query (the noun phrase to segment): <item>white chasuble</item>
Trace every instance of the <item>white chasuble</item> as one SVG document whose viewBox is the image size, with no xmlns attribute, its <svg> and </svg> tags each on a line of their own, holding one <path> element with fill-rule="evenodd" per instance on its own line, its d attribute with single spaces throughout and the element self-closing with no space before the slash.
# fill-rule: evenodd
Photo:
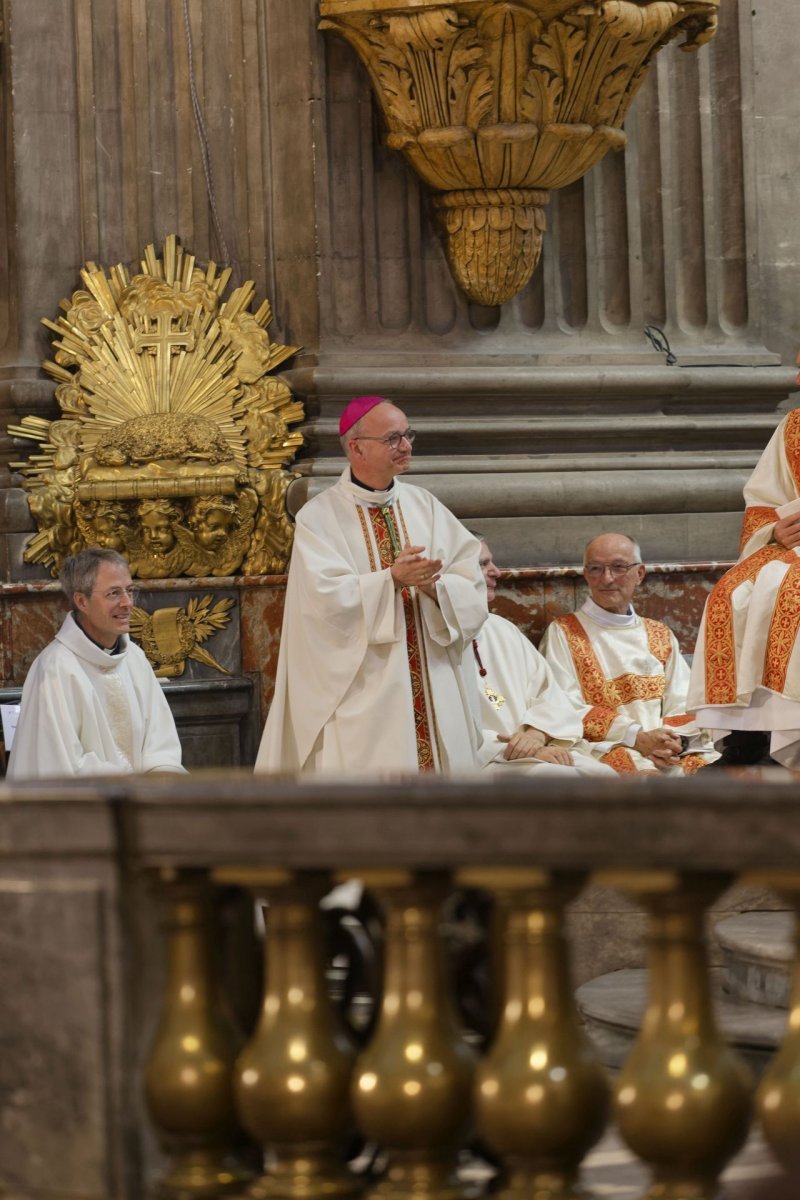
<svg viewBox="0 0 800 1200">
<path fill-rule="evenodd" d="M 478 735 L 462 662 L 464 648 L 487 618 L 486 589 L 478 566 L 479 542 L 425 489 L 395 481 L 387 491 L 375 492 L 353 484 L 348 467 L 336 484 L 307 503 L 298 514 L 290 566 L 275 690 L 256 764 L 256 770 L 370 773 L 473 769 Z M 414 588 L 396 589 L 389 569 L 405 544 L 424 546 L 424 556 L 443 560 L 435 601 Z"/>
<path fill-rule="evenodd" d="M 169 706 L 145 653 L 124 634 L 119 654 L 108 654 L 86 636 L 69 613 L 54 640 L 35 658 L 24 684 L 19 722 L 10 759 L 8 778 L 23 779 L 159 771 L 181 772 L 181 748 Z"/>
<path fill-rule="evenodd" d="M 514 623 L 491 613 L 466 655 L 465 667 L 471 659 L 477 676 L 482 730 L 482 741 L 478 754 L 478 765 L 492 769 L 527 770 L 542 774 L 613 774 L 612 770 L 594 759 L 582 739 L 582 724 L 579 712 L 558 684 L 547 662 Z M 511 736 L 524 727 L 534 728 L 546 735 L 549 743 L 572 752 L 573 767 L 541 762 L 533 758 L 505 760 L 506 744 L 497 740 L 499 735 Z"/>
<path fill-rule="evenodd" d="M 789 413 L 775 431 L 744 490 L 745 504 L 739 562 L 718 581 L 706 603 L 693 661 L 689 700 L 704 722 L 720 732 L 736 729 L 772 730 L 771 755 L 788 767 L 800 766 L 800 555 L 800 549 L 786 549 L 772 540 L 776 519 L 790 514 L 780 510 L 788 504 L 800 508 L 800 408 Z"/>
<path fill-rule="evenodd" d="M 579 612 L 558 619 L 549 626 L 541 646 L 559 684 L 578 707 L 582 718 L 584 735 L 594 755 L 620 773 L 656 770 L 655 764 L 633 748 L 637 734 L 667 727 L 691 740 L 680 767 L 658 768 L 665 774 L 690 774 L 719 757 L 707 731 L 699 728 L 695 716 L 687 711 L 686 699 L 690 672 L 672 632 L 660 622 L 638 616 L 632 609 L 627 616 L 606 613 L 589 598 Z"/>
</svg>

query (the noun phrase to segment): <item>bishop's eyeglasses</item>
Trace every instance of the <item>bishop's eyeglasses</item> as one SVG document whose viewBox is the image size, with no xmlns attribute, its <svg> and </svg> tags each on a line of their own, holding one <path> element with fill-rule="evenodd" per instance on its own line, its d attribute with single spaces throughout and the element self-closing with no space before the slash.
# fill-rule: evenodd
<svg viewBox="0 0 800 1200">
<path fill-rule="evenodd" d="M 639 562 L 632 563 L 592 564 L 587 564 L 584 569 L 587 576 L 592 579 L 602 579 L 607 571 L 614 578 L 620 578 L 633 568 L 643 564 Z"/>
<path fill-rule="evenodd" d="M 417 435 L 416 431 L 412 429 L 407 429 L 402 432 L 394 432 L 383 437 L 362 435 L 350 440 L 372 440 L 387 445 L 391 450 L 397 450 L 404 439 L 412 446 Z"/>
</svg>

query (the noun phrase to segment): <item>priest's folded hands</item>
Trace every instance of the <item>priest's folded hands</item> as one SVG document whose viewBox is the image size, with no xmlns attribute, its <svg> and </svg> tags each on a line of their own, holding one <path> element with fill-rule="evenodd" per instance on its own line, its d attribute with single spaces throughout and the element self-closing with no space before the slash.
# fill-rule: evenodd
<svg viewBox="0 0 800 1200">
<path fill-rule="evenodd" d="M 777 520 L 774 526 L 773 538 L 776 543 L 790 549 L 800 546 L 800 513 L 795 512 Z"/>
<path fill-rule="evenodd" d="M 413 586 L 422 591 L 432 599 L 435 599 L 435 585 L 439 578 L 443 563 L 441 559 L 430 559 L 424 556 L 425 547 L 406 544 L 400 552 L 390 570 L 396 589 Z"/>
<path fill-rule="evenodd" d="M 511 735 L 497 734 L 497 741 L 507 743 L 504 758 L 508 761 L 529 758 L 535 758 L 542 761 L 571 767 L 573 760 L 568 750 L 547 744 L 546 736 L 539 730 L 532 727 L 527 727 L 517 731 Z"/>
<path fill-rule="evenodd" d="M 640 754 L 654 762 L 658 767 L 679 766 L 680 762 L 681 741 L 679 736 L 670 730 L 665 728 L 648 731 L 640 731 L 636 736 L 634 747 Z"/>
</svg>

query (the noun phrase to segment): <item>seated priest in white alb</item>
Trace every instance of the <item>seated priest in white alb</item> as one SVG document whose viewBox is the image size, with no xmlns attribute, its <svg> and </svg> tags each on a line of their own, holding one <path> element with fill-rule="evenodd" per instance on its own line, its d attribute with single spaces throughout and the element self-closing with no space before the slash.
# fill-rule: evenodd
<svg viewBox="0 0 800 1200">
<path fill-rule="evenodd" d="M 529 640 L 513 623 L 496 614 L 491 613 L 467 652 L 467 659 L 472 659 L 478 682 L 482 741 L 478 754 L 479 766 L 490 770 L 525 769 L 541 774 L 614 774 L 613 770 L 594 759 L 582 738 L 582 724 L 578 711 L 556 682 L 548 665 Z M 480 564 L 486 584 L 489 603 L 494 600 L 499 572 L 487 543 L 481 540 Z"/>
<path fill-rule="evenodd" d="M 129 640 L 128 629 L 135 596 L 127 561 L 114 550 L 92 547 L 66 559 L 60 573 L 61 584 L 72 606 L 54 640 L 35 658 L 23 687 L 20 715 L 10 758 L 8 777 L 15 780 L 160 771 L 182 772 L 181 748 L 171 711 L 144 651 Z"/>
<path fill-rule="evenodd" d="M 787 767 L 800 768 L 800 501 L 800 408 L 783 418 L 744 489 L 746 507 L 741 536 L 741 553 L 738 563 L 719 580 L 707 600 L 693 661 L 688 701 L 698 710 L 698 718 L 720 735 L 733 731 L 724 744 L 723 764 L 742 765 L 771 757 Z"/>
<path fill-rule="evenodd" d="M 699 728 L 694 715 L 686 710 L 689 670 L 673 633 L 663 623 L 637 615 L 632 605 L 634 593 L 646 575 L 638 544 L 626 535 L 606 532 L 586 545 L 583 573 L 591 594 L 578 612 L 555 620 L 546 631 L 541 648 L 558 681 L 581 712 L 584 735 L 595 756 L 621 773 L 691 774 L 719 757 L 707 730 Z"/>
</svg>

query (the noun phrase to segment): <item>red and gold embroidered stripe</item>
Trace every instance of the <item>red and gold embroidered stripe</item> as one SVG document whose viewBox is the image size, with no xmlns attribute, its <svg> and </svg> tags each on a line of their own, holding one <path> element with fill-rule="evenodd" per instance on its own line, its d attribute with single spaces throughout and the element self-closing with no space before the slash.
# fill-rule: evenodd
<svg viewBox="0 0 800 1200">
<path fill-rule="evenodd" d="M 440 765 L 443 761 L 442 751 L 435 708 L 431 704 L 429 715 L 429 722 L 435 743 L 436 753 L 436 760 Z M 421 656 L 427 695 L 432 696 L 425 640 L 421 637 L 420 642 Z M 396 506 L 402 534 L 402 546 L 411 545 L 401 505 L 398 499 Z M 418 629 L 422 627 L 422 623 L 419 608 L 419 595 L 415 588 L 412 592 L 413 607 Z"/>
<path fill-rule="evenodd" d="M 614 698 L 609 695 L 608 683 L 586 632 L 576 614 L 570 614 L 558 619 L 558 623 L 564 633 L 576 669 L 584 700 L 590 705 L 598 707 L 615 708 Z"/>
<path fill-rule="evenodd" d="M 685 713 L 667 717 L 663 719 L 664 726 L 679 727 L 690 723 L 695 720 L 695 714 L 691 713 Z"/>
<path fill-rule="evenodd" d="M 690 754 L 685 756 L 681 760 L 681 765 L 683 773 L 687 775 L 693 774 L 709 764 L 707 759 L 702 754 Z"/>
<path fill-rule="evenodd" d="M 618 705 L 630 703 L 636 700 L 648 701 L 661 699 L 665 690 L 665 675 L 647 676 L 641 676 L 633 674 L 628 674 L 614 678 L 610 684 L 614 689 Z"/>
<path fill-rule="evenodd" d="M 660 699 L 665 692 L 665 679 L 664 675 L 644 676 L 629 673 L 610 680 L 606 678 L 588 635 L 575 613 L 558 619 L 558 623 L 563 630 L 576 670 L 584 699 L 595 708 L 615 711 L 622 705 L 637 700 L 646 701 Z M 668 660 L 670 649 L 669 631 L 660 622 L 648 621 L 646 627 L 650 652 L 664 665 Z"/>
<path fill-rule="evenodd" d="M 373 548 L 372 540 L 369 535 L 363 505 L 357 504 L 356 506 L 362 528 L 363 534 L 367 548 L 370 566 L 370 570 L 374 572 L 379 569 L 377 565 Z"/>
<path fill-rule="evenodd" d="M 784 691 L 789 663 L 800 627 L 800 563 L 794 555 L 795 563 L 789 567 L 778 589 L 767 639 L 763 675 L 763 686 L 780 693 Z"/>
<path fill-rule="evenodd" d="M 774 523 L 777 519 L 776 509 L 768 506 L 749 506 L 745 509 L 740 537 L 740 553 L 742 553 L 753 535 L 760 529 L 766 525 Z"/>
<path fill-rule="evenodd" d="M 670 630 L 662 623 L 650 618 L 642 618 L 645 629 L 650 652 L 665 668 L 669 661 L 672 649 Z"/>
<path fill-rule="evenodd" d="M 421 643 L 412 597 L 409 588 L 402 588 L 401 593 L 405 619 L 407 652 L 411 685 L 412 704 L 417 750 L 418 766 L 420 771 L 430 771 L 435 769 L 435 764 L 423 676 L 424 667 Z M 378 550 L 379 564 L 378 569 L 386 569 L 394 563 L 396 557 L 394 545 L 401 545 L 395 529 L 390 530 L 389 522 L 394 520 L 390 509 L 371 505 L 368 510 L 372 529 Z"/>
<path fill-rule="evenodd" d="M 596 742 L 604 740 L 617 714 L 615 709 L 601 706 L 594 706 L 583 717 L 583 727 L 584 735 L 589 741 Z"/>
<path fill-rule="evenodd" d="M 800 409 L 795 409 L 788 415 L 784 429 L 784 446 L 788 464 L 798 490 L 800 493 Z"/>
<path fill-rule="evenodd" d="M 774 544 L 763 548 L 749 556 L 726 573 L 714 587 L 707 602 L 705 618 L 705 700 L 708 705 L 726 705 L 735 703 L 737 698 L 735 649 L 731 597 L 735 589 L 744 583 L 753 581 L 763 566 L 772 561 L 796 561 L 796 555 Z"/>
<path fill-rule="evenodd" d="M 617 746 L 601 757 L 600 761 L 610 766 L 616 771 L 621 774 L 631 773 L 636 774 L 637 769 L 632 756 L 629 750 L 622 746 Z"/>
</svg>

